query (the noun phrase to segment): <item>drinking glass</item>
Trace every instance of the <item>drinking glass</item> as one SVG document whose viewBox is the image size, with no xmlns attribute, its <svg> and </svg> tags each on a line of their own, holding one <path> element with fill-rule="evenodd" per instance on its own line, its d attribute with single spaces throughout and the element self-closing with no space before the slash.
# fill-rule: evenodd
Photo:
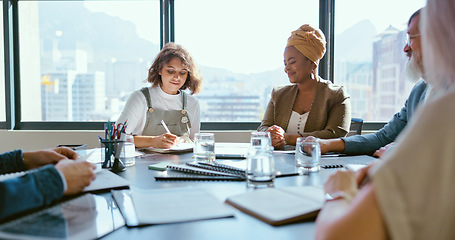
<svg viewBox="0 0 455 240">
<path fill-rule="evenodd" d="M 135 163 L 135 151 L 134 136 L 128 134 L 126 137 L 126 142 L 124 143 L 122 151 L 124 151 L 124 154 L 122 154 L 123 158 L 122 156 L 121 159 L 125 166 L 133 166 Z"/>
<path fill-rule="evenodd" d="M 313 172 L 318 172 L 320 169 L 320 164 L 319 166 L 321 155 L 320 144 L 318 139 L 311 140 L 305 141 L 304 137 L 297 138 L 295 153 L 296 166 L 297 166 L 299 173 L 303 174 L 307 174 Z"/>
<path fill-rule="evenodd" d="M 247 183 L 247 187 L 257 188 L 262 186 L 267 187 L 274 187 L 275 172 L 274 159 L 270 148 L 255 148 L 251 147 L 247 157 L 246 177 Z"/>
<path fill-rule="evenodd" d="M 214 133 L 197 133 L 195 134 L 194 143 L 194 147 L 193 151 L 194 153 L 194 157 L 196 161 L 210 162 L 214 160 L 215 158 L 215 138 Z"/>
<path fill-rule="evenodd" d="M 269 148 L 272 146 L 271 143 L 271 137 L 269 132 L 253 132 L 252 131 L 250 140 L 251 146 L 251 147 L 256 148 Z"/>
</svg>

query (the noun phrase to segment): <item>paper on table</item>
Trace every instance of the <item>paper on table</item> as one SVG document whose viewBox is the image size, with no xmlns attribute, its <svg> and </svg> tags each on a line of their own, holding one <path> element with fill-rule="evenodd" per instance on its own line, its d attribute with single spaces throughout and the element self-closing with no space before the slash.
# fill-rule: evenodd
<svg viewBox="0 0 455 240">
<path fill-rule="evenodd" d="M 131 193 L 139 224 L 160 224 L 180 222 L 208 219 L 221 218 L 234 216 L 233 210 L 231 209 L 205 190 L 196 188 L 182 188 L 145 190 L 132 187 L 131 189 Z"/>
<path fill-rule="evenodd" d="M 83 192 L 90 192 L 108 189 L 120 188 L 129 186 L 129 182 L 123 178 L 108 170 L 104 169 L 96 170 L 96 179 L 92 181 L 90 185 L 84 188 Z M 0 181 L 4 181 L 16 177 L 20 177 L 24 175 L 34 171 L 27 171 L 10 174 L 0 175 Z"/>
<path fill-rule="evenodd" d="M 92 181 L 90 185 L 84 188 L 83 192 L 88 192 L 102 190 L 107 189 L 111 189 L 125 187 L 129 186 L 129 182 L 125 179 L 110 171 L 106 169 L 102 169 L 96 172 L 96 180 Z"/>
</svg>

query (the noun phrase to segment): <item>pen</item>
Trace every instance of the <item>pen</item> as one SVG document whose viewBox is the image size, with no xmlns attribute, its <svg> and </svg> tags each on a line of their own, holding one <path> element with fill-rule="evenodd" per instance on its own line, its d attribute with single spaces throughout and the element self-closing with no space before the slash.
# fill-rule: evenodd
<svg viewBox="0 0 455 240">
<path fill-rule="evenodd" d="M 171 133 L 164 121 L 165 120 L 161 120 L 161 122 L 167 133 L 171 134 Z"/>
</svg>

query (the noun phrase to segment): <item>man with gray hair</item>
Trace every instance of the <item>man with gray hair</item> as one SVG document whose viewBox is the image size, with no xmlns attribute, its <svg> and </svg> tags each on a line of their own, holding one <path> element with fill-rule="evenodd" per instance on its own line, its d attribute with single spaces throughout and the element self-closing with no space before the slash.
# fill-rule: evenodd
<svg viewBox="0 0 455 240">
<path fill-rule="evenodd" d="M 403 50 L 406 54 L 408 58 L 405 70 L 406 77 L 413 81 L 418 81 L 412 90 L 401 111 L 395 114 L 392 119 L 381 129 L 375 133 L 362 135 L 356 135 L 348 137 L 332 139 L 320 139 L 322 153 L 331 152 L 338 152 L 353 155 L 367 154 L 381 157 L 388 148 L 393 145 L 393 141 L 404 128 L 418 106 L 423 103 L 428 89 L 428 85 L 422 78 L 424 70 L 423 68 L 422 51 L 419 25 L 421 8 L 409 18 L 407 33 L 407 41 Z"/>
</svg>

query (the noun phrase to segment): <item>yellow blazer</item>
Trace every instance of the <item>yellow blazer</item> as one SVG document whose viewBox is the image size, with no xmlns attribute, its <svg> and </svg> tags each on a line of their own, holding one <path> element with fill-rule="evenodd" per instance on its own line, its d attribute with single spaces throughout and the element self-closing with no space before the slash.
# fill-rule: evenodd
<svg viewBox="0 0 455 240">
<path fill-rule="evenodd" d="M 318 83 L 315 96 L 304 130 L 303 137 L 310 136 L 326 139 L 344 137 L 349 131 L 351 119 L 351 108 L 350 97 L 345 90 L 344 86 L 335 85 L 326 80 L 320 79 Z M 294 84 L 274 88 L 262 122 L 257 131 L 265 131 L 269 127 L 273 125 L 277 125 L 281 127 L 286 131 L 298 91 L 298 86 Z"/>
</svg>

